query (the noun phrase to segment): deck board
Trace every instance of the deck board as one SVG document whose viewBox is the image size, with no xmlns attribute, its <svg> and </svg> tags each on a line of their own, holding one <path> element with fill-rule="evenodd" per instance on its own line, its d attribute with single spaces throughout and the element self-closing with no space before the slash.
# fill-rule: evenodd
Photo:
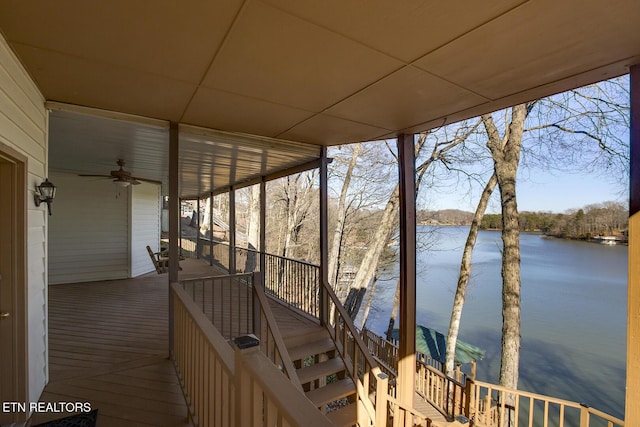
<svg viewBox="0 0 640 427">
<path fill-rule="evenodd" d="M 134 279 L 49 286 L 49 382 L 39 400 L 49 402 L 90 402 L 92 409 L 98 409 L 97 427 L 126 426 L 189 426 L 187 407 L 173 365 L 168 359 L 168 276 L 153 274 Z M 70 415 L 65 413 L 35 413 L 30 421 L 33 425 Z"/>
</svg>

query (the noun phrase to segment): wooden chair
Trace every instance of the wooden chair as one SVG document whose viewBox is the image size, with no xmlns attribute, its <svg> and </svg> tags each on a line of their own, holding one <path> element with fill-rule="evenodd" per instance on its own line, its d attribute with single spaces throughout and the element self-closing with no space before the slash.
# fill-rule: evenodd
<svg viewBox="0 0 640 427">
<path fill-rule="evenodd" d="M 169 258 L 161 253 L 163 252 L 153 252 L 150 246 L 146 246 L 146 248 L 152 261 L 157 273 L 162 274 L 168 272 L 169 266 Z"/>
</svg>

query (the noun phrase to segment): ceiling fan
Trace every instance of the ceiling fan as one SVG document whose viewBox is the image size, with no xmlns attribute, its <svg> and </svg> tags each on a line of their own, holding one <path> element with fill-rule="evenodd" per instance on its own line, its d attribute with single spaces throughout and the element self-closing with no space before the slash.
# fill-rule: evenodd
<svg viewBox="0 0 640 427">
<path fill-rule="evenodd" d="M 113 182 L 117 185 L 123 187 L 131 185 L 138 185 L 142 182 L 139 181 L 145 181 L 155 183 L 160 183 L 157 181 L 151 180 L 135 177 L 133 177 L 129 171 L 124 170 L 125 162 L 123 159 L 118 159 L 117 164 L 119 167 L 119 169 L 110 171 L 110 175 L 83 174 L 79 174 L 79 176 L 86 177 L 94 177 L 113 178 Z"/>
</svg>

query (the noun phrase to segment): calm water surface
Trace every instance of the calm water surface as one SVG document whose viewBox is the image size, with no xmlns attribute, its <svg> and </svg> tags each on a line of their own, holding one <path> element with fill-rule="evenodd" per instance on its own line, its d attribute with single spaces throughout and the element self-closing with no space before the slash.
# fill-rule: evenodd
<svg viewBox="0 0 640 427">
<path fill-rule="evenodd" d="M 537 234 L 522 233 L 521 237 L 522 323 L 521 334 L 520 389 L 584 403 L 621 418 L 624 414 L 626 347 L 627 247 L 545 238 Z M 501 297 L 501 232 L 481 231 L 474 251 L 472 276 L 463 313 L 459 338 L 486 350 L 486 358 L 478 364 L 478 379 L 497 383 L 500 363 Z M 418 253 L 417 319 L 419 324 L 435 328 L 446 335 L 463 246 L 468 232 L 468 227 L 418 227 L 419 240 L 435 242 L 432 248 Z M 396 284 L 395 279 L 378 283 L 375 293 L 376 299 L 366 326 L 380 334 L 386 329 Z M 394 271 L 387 271 L 386 277 L 394 276 Z"/>
</svg>

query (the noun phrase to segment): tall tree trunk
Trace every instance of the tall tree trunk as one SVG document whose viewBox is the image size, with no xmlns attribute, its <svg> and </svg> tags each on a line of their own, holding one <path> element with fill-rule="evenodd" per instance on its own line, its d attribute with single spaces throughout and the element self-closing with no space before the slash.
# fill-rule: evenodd
<svg viewBox="0 0 640 427">
<path fill-rule="evenodd" d="M 398 278 L 397 282 L 394 297 L 392 309 L 388 326 L 386 333 L 386 339 L 390 341 L 392 340 L 393 331 L 398 310 L 400 293 L 400 282 Z"/>
<path fill-rule="evenodd" d="M 340 253 L 342 238 L 344 231 L 346 213 L 346 199 L 352 175 L 356 165 L 361 149 L 361 144 L 354 144 L 350 161 L 344 177 L 336 215 L 336 222 L 331 249 L 329 256 L 328 272 L 329 282 L 335 289 L 338 284 L 339 257 Z"/>
<path fill-rule="evenodd" d="M 378 261 L 387 242 L 394 225 L 394 220 L 397 212 L 398 204 L 398 187 L 397 184 L 385 207 L 380 225 L 377 229 L 357 272 L 353 284 L 349 290 L 343 304 L 347 312 L 353 320 L 356 316 L 367 288 L 377 270 Z"/>
<path fill-rule="evenodd" d="M 368 318 L 373 300 L 377 282 L 377 276 L 374 276 L 373 280 L 367 301 L 359 327 L 360 330 L 364 329 Z"/>
<path fill-rule="evenodd" d="M 260 185 L 255 185 L 249 188 L 248 197 L 248 205 L 249 213 L 248 218 L 247 233 L 248 247 L 251 248 L 258 249 L 260 238 Z M 259 249 L 264 250 L 264 247 Z"/>
<path fill-rule="evenodd" d="M 205 205 L 204 216 L 200 224 L 200 233 L 201 233 L 206 236 L 206 232 L 210 230 L 212 231 L 213 229 L 212 224 L 210 224 L 210 212 L 212 207 L 211 204 L 211 199 L 212 198 L 208 197 L 204 200 L 206 200 Z M 212 236 L 212 232 L 210 236 L 211 238 Z"/>
<path fill-rule="evenodd" d="M 479 228 L 491 195 L 497 183 L 495 172 L 487 183 L 480 197 L 468 235 L 464 248 L 460 267 L 460 271 L 452 311 L 446 344 L 446 354 L 445 371 L 447 375 L 452 376 L 454 371 L 455 357 L 455 350 L 459 331 L 462 312 L 465 301 L 468 284 L 472 267 L 471 263 L 473 250 L 476 244 Z"/>
<path fill-rule="evenodd" d="M 516 194 L 516 178 L 520 155 L 525 120 L 529 110 L 528 105 L 522 104 L 512 107 L 511 122 L 502 139 L 491 115 L 483 115 L 482 119 L 489 138 L 487 145 L 494 161 L 494 169 L 498 182 L 500 193 L 502 213 L 502 239 L 503 243 L 502 260 L 502 314 L 503 318 L 501 352 L 501 363 L 499 381 L 500 385 L 517 390 L 519 373 L 520 331 L 520 262 L 519 223 Z M 512 404 L 513 396 L 508 396 L 506 404 Z"/>
</svg>

